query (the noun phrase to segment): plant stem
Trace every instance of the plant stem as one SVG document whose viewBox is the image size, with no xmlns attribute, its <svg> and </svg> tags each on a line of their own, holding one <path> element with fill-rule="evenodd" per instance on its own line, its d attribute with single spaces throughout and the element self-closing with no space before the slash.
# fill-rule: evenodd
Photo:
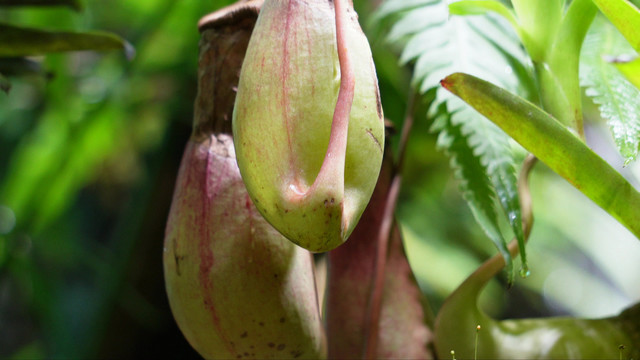
<svg viewBox="0 0 640 360">
<path fill-rule="evenodd" d="M 519 33 L 522 42 L 534 63 L 543 61 L 548 50 L 550 49 L 561 21 L 564 4 L 564 0 L 511 0 L 520 25 Z"/>
<path fill-rule="evenodd" d="M 420 95 L 412 87 L 409 93 L 409 99 L 407 104 L 407 108 L 403 125 L 401 132 L 397 156 L 396 165 L 395 169 L 396 173 L 401 173 L 403 168 L 406 150 L 409 137 L 413 126 L 414 120 L 413 114 L 415 110 L 415 104 Z"/>
<path fill-rule="evenodd" d="M 596 15 L 597 9 L 591 0 L 574 0 L 569 7 L 552 42 L 548 44 L 548 48 L 543 59 L 538 61 L 534 59 L 534 65 L 540 88 L 540 92 L 543 108 L 561 122 L 575 131 L 584 139 L 581 99 L 581 91 L 579 83 L 579 60 L 581 48 L 588 29 Z"/>
<path fill-rule="evenodd" d="M 377 240 L 377 250 L 375 262 L 373 284 L 369 304 L 369 309 L 366 324 L 367 333 L 365 335 L 365 342 L 364 359 L 372 359 L 376 357 L 377 343 L 385 275 L 386 261 L 388 250 L 389 240 L 394 219 L 394 214 L 396 207 L 400 188 L 402 180 L 401 171 L 405 156 L 407 143 L 414 122 L 415 100 L 420 95 L 411 89 L 410 94 L 400 139 L 397 159 L 392 172 L 392 178 L 386 198 L 384 212 Z"/>
<path fill-rule="evenodd" d="M 475 338 L 474 355 L 474 360 L 477 360 L 478 344 L 478 334 L 482 326 L 478 325 L 477 324 Z"/>
</svg>

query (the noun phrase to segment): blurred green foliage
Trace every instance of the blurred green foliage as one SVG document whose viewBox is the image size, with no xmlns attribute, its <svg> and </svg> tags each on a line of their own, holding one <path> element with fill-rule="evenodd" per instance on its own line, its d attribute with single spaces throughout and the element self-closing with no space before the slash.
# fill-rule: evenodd
<svg viewBox="0 0 640 360">
<path fill-rule="evenodd" d="M 172 1 L 98 2 L 88 1 L 80 14 L 65 8 L 11 8 L 0 13 L 0 19 L 9 23 L 55 30 L 75 31 L 99 29 L 117 33 L 135 46 L 138 55 L 129 63 L 122 53 L 83 52 L 49 55 L 42 59 L 48 76 L 9 77 L 14 85 L 9 95 L 0 96 L 0 222 L 5 227 L 0 236 L 0 356 L 89 358 L 97 356 L 126 356 L 164 354 L 190 354 L 190 349 L 175 328 L 164 297 L 161 267 L 162 235 L 175 175 L 184 144 L 189 134 L 196 83 L 198 41 L 197 20 L 203 15 L 230 2 Z M 145 342 L 159 344 L 158 336 L 167 336 L 175 340 L 155 349 Z"/>
<path fill-rule="evenodd" d="M 165 222 L 184 145 L 190 133 L 195 93 L 199 34 L 196 25 L 200 17 L 232 1 L 161 0 L 115 1 L 86 1 L 80 14 L 66 8 L 1 9 L 0 21 L 55 30 L 107 30 L 127 39 L 136 49 L 136 57 L 129 62 L 122 53 L 83 52 L 49 55 L 35 60 L 43 62 L 43 73 L 8 77 L 13 85 L 9 94 L 0 93 L 0 358 L 133 358 L 197 358 L 176 327 L 167 304 L 162 273 L 161 256 Z M 504 278 L 496 280 L 483 297 L 483 305 L 492 315 L 517 317 L 566 313 L 593 316 L 612 314 L 639 298 L 639 268 L 637 240 L 547 169 L 539 165 L 532 177 L 536 222 L 529 245 L 532 276 L 505 293 Z M 445 155 L 436 150 L 436 136 L 429 131 L 432 120 L 425 117 L 433 94 L 426 94 L 413 111 L 416 123 L 409 142 L 398 215 L 403 227 L 410 260 L 422 288 L 436 311 L 446 296 L 481 262 L 494 253 L 457 189 Z M 359 0 L 355 4 L 371 43 L 378 72 L 385 116 L 401 128 L 410 94 L 410 66 L 399 66 L 397 44 L 386 41 L 384 27 L 373 26 L 370 17 L 373 2 Z M 622 163 L 605 139 L 597 120 L 588 134 L 604 154 L 614 154 L 613 162 Z M 639 168 L 633 164 L 622 171 L 628 176 L 637 179 Z M 560 284 L 571 286 L 572 296 Z"/>
</svg>

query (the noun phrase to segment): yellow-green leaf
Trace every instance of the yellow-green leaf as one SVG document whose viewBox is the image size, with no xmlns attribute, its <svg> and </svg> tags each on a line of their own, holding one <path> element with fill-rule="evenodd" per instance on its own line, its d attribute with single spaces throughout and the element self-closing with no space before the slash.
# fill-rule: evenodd
<svg viewBox="0 0 640 360">
<path fill-rule="evenodd" d="M 640 240 L 640 193 L 623 177 L 575 135 L 551 116 L 533 104 L 490 83 L 467 74 L 455 73 L 442 80 L 441 85 L 462 99 L 501 128 L 509 135 L 579 190 L 630 230 Z"/>
<path fill-rule="evenodd" d="M 626 77 L 629 82 L 633 84 L 636 88 L 640 89 L 640 57 L 630 61 L 615 61 L 614 64 L 619 71 Z"/>
<path fill-rule="evenodd" d="M 634 48 L 635 50 L 640 51 L 640 10 L 630 2 L 626 0 L 593 0 L 598 7 L 616 27 L 621 32 Z"/>
</svg>

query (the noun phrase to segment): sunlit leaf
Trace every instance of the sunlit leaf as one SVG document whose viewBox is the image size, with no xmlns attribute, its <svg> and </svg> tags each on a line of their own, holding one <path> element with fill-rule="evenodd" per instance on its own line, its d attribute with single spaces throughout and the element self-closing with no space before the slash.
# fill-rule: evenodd
<svg viewBox="0 0 640 360">
<path fill-rule="evenodd" d="M 586 89 L 586 93 L 599 107 L 602 117 L 606 119 L 616 144 L 627 164 L 637 158 L 640 144 L 640 90 L 632 85 L 607 59 L 611 57 L 634 52 L 625 40 L 614 27 L 603 20 L 596 22 L 585 40 L 584 49 L 582 53 L 580 71 L 581 83 Z"/>
<path fill-rule="evenodd" d="M 557 173 L 563 177 L 579 190 L 630 230 L 640 240 L 640 193 L 604 160 L 585 145 L 580 139 L 547 113 L 531 103 L 488 82 L 467 74 L 457 73 L 446 77 L 441 83 L 444 87 L 462 99 L 491 120 L 525 148 L 530 151 Z"/>
<path fill-rule="evenodd" d="M 449 15 L 447 1 L 438 1 L 403 14 L 394 24 L 389 32 L 389 40 L 407 38 L 401 57 L 403 64 L 415 60 L 414 81 L 423 93 L 432 88 L 437 87 L 438 81 L 453 71 L 462 70 L 492 79 L 511 89 L 517 86 L 518 82 L 512 71 L 510 62 L 503 56 L 503 52 L 495 46 L 497 44 L 521 62 L 525 62 L 526 58 L 517 38 L 508 24 L 496 17 L 478 16 L 461 17 Z M 390 0 L 389 4 L 401 0 Z"/>
<path fill-rule="evenodd" d="M 630 61 L 614 61 L 613 63 L 616 67 L 627 79 L 631 83 L 637 88 L 640 89 L 640 57 Z"/>
<path fill-rule="evenodd" d="M 78 11 L 82 9 L 82 4 L 77 0 L 0 0 L 0 7 L 35 6 L 66 6 Z"/>
<path fill-rule="evenodd" d="M 626 0 L 593 0 L 594 2 L 599 8 L 616 27 L 636 50 L 640 52 L 640 10 L 630 2 Z"/>
<path fill-rule="evenodd" d="M 89 50 L 124 50 L 128 58 L 132 58 L 134 54 L 134 50 L 132 46 L 121 38 L 113 34 L 102 32 L 89 32 L 85 33 L 67 32 L 52 32 L 35 29 L 18 27 L 4 24 L 0 24 L 0 57 L 17 57 L 39 55 L 54 52 Z"/>
<path fill-rule="evenodd" d="M 388 36 L 387 41 L 391 43 L 401 40 L 406 37 L 409 37 L 418 32 L 426 30 L 431 24 L 424 20 L 429 18 L 434 6 L 437 6 L 437 3 L 431 3 L 426 6 L 415 8 L 408 12 L 397 21 L 390 30 Z"/>
</svg>

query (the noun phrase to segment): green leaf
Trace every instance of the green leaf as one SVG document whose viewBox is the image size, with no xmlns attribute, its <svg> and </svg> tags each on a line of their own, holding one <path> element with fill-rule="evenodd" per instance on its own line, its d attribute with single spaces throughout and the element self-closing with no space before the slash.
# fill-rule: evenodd
<svg viewBox="0 0 640 360">
<path fill-rule="evenodd" d="M 630 2 L 626 0 L 592 0 L 598 7 L 625 37 L 633 47 L 635 50 L 640 51 L 640 10 Z"/>
<path fill-rule="evenodd" d="M 487 117 L 523 146 L 621 223 L 640 239 L 640 193 L 605 161 L 585 145 L 582 141 L 550 115 L 531 103 L 488 82 L 467 74 L 455 73 L 442 80 L 442 85 Z"/>
<path fill-rule="evenodd" d="M 462 0 L 449 4 L 449 10 L 451 15 L 483 15 L 489 12 L 494 12 L 500 15 L 512 25 L 514 29 L 518 29 L 519 25 L 514 13 L 503 4 L 496 0 Z"/>
<path fill-rule="evenodd" d="M 586 93 L 598 106 L 602 117 L 606 120 L 618 149 L 624 158 L 626 164 L 636 159 L 638 155 L 640 143 L 640 90 L 628 81 L 607 59 L 611 57 L 634 52 L 625 40 L 614 27 L 604 20 L 595 22 L 585 41 L 584 49 L 582 53 L 580 73 L 581 83 L 586 89 Z"/>
<path fill-rule="evenodd" d="M 77 11 L 82 10 L 82 4 L 77 0 L 0 0 L 0 7 L 7 7 L 30 6 L 67 6 Z"/>
<path fill-rule="evenodd" d="M 623 61 L 617 60 L 613 62 L 616 67 L 626 78 L 629 82 L 633 84 L 636 88 L 640 89 L 640 57 L 630 61 Z"/>
<path fill-rule="evenodd" d="M 11 84 L 9 80 L 1 73 L 0 74 L 0 90 L 8 94 L 11 88 Z"/>
<path fill-rule="evenodd" d="M 434 126 L 434 130 L 439 130 L 437 146 L 446 152 L 450 159 L 450 164 L 457 178 L 460 182 L 460 189 L 477 222 L 497 248 L 505 260 L 509 283 L 513 283 L 513 264 L 511 256 L 507 248 L 507 244 L 499 229 L 497 213 L 494 204 L 495 195 L 493 185 L 489 179 L 487 166 L 476 153 L 477 144 L 474 145 L 474 141 L 469 134 L 465 132 L 461 124 L 455 124 L 452 120 L 451 110 L 446 108 L 446 104 L 442 103 L 438 110 L 438 117 Z"/>
<path fill-rule="evenodd" d="M 21 57 L 26 56 L 41 55 L 52 52 L 91 50 L 109 50 L 120 49 L 124 50 L 128 58 L 132 58 L 135 52 L 132 46 L 124 40 L 113 34 L 102 32 L 89 32 L 85 33 L 67 32 L 52 32 L 34 29 L 17 27 L 0 23 L 0 57 Z"/>
</svg>

